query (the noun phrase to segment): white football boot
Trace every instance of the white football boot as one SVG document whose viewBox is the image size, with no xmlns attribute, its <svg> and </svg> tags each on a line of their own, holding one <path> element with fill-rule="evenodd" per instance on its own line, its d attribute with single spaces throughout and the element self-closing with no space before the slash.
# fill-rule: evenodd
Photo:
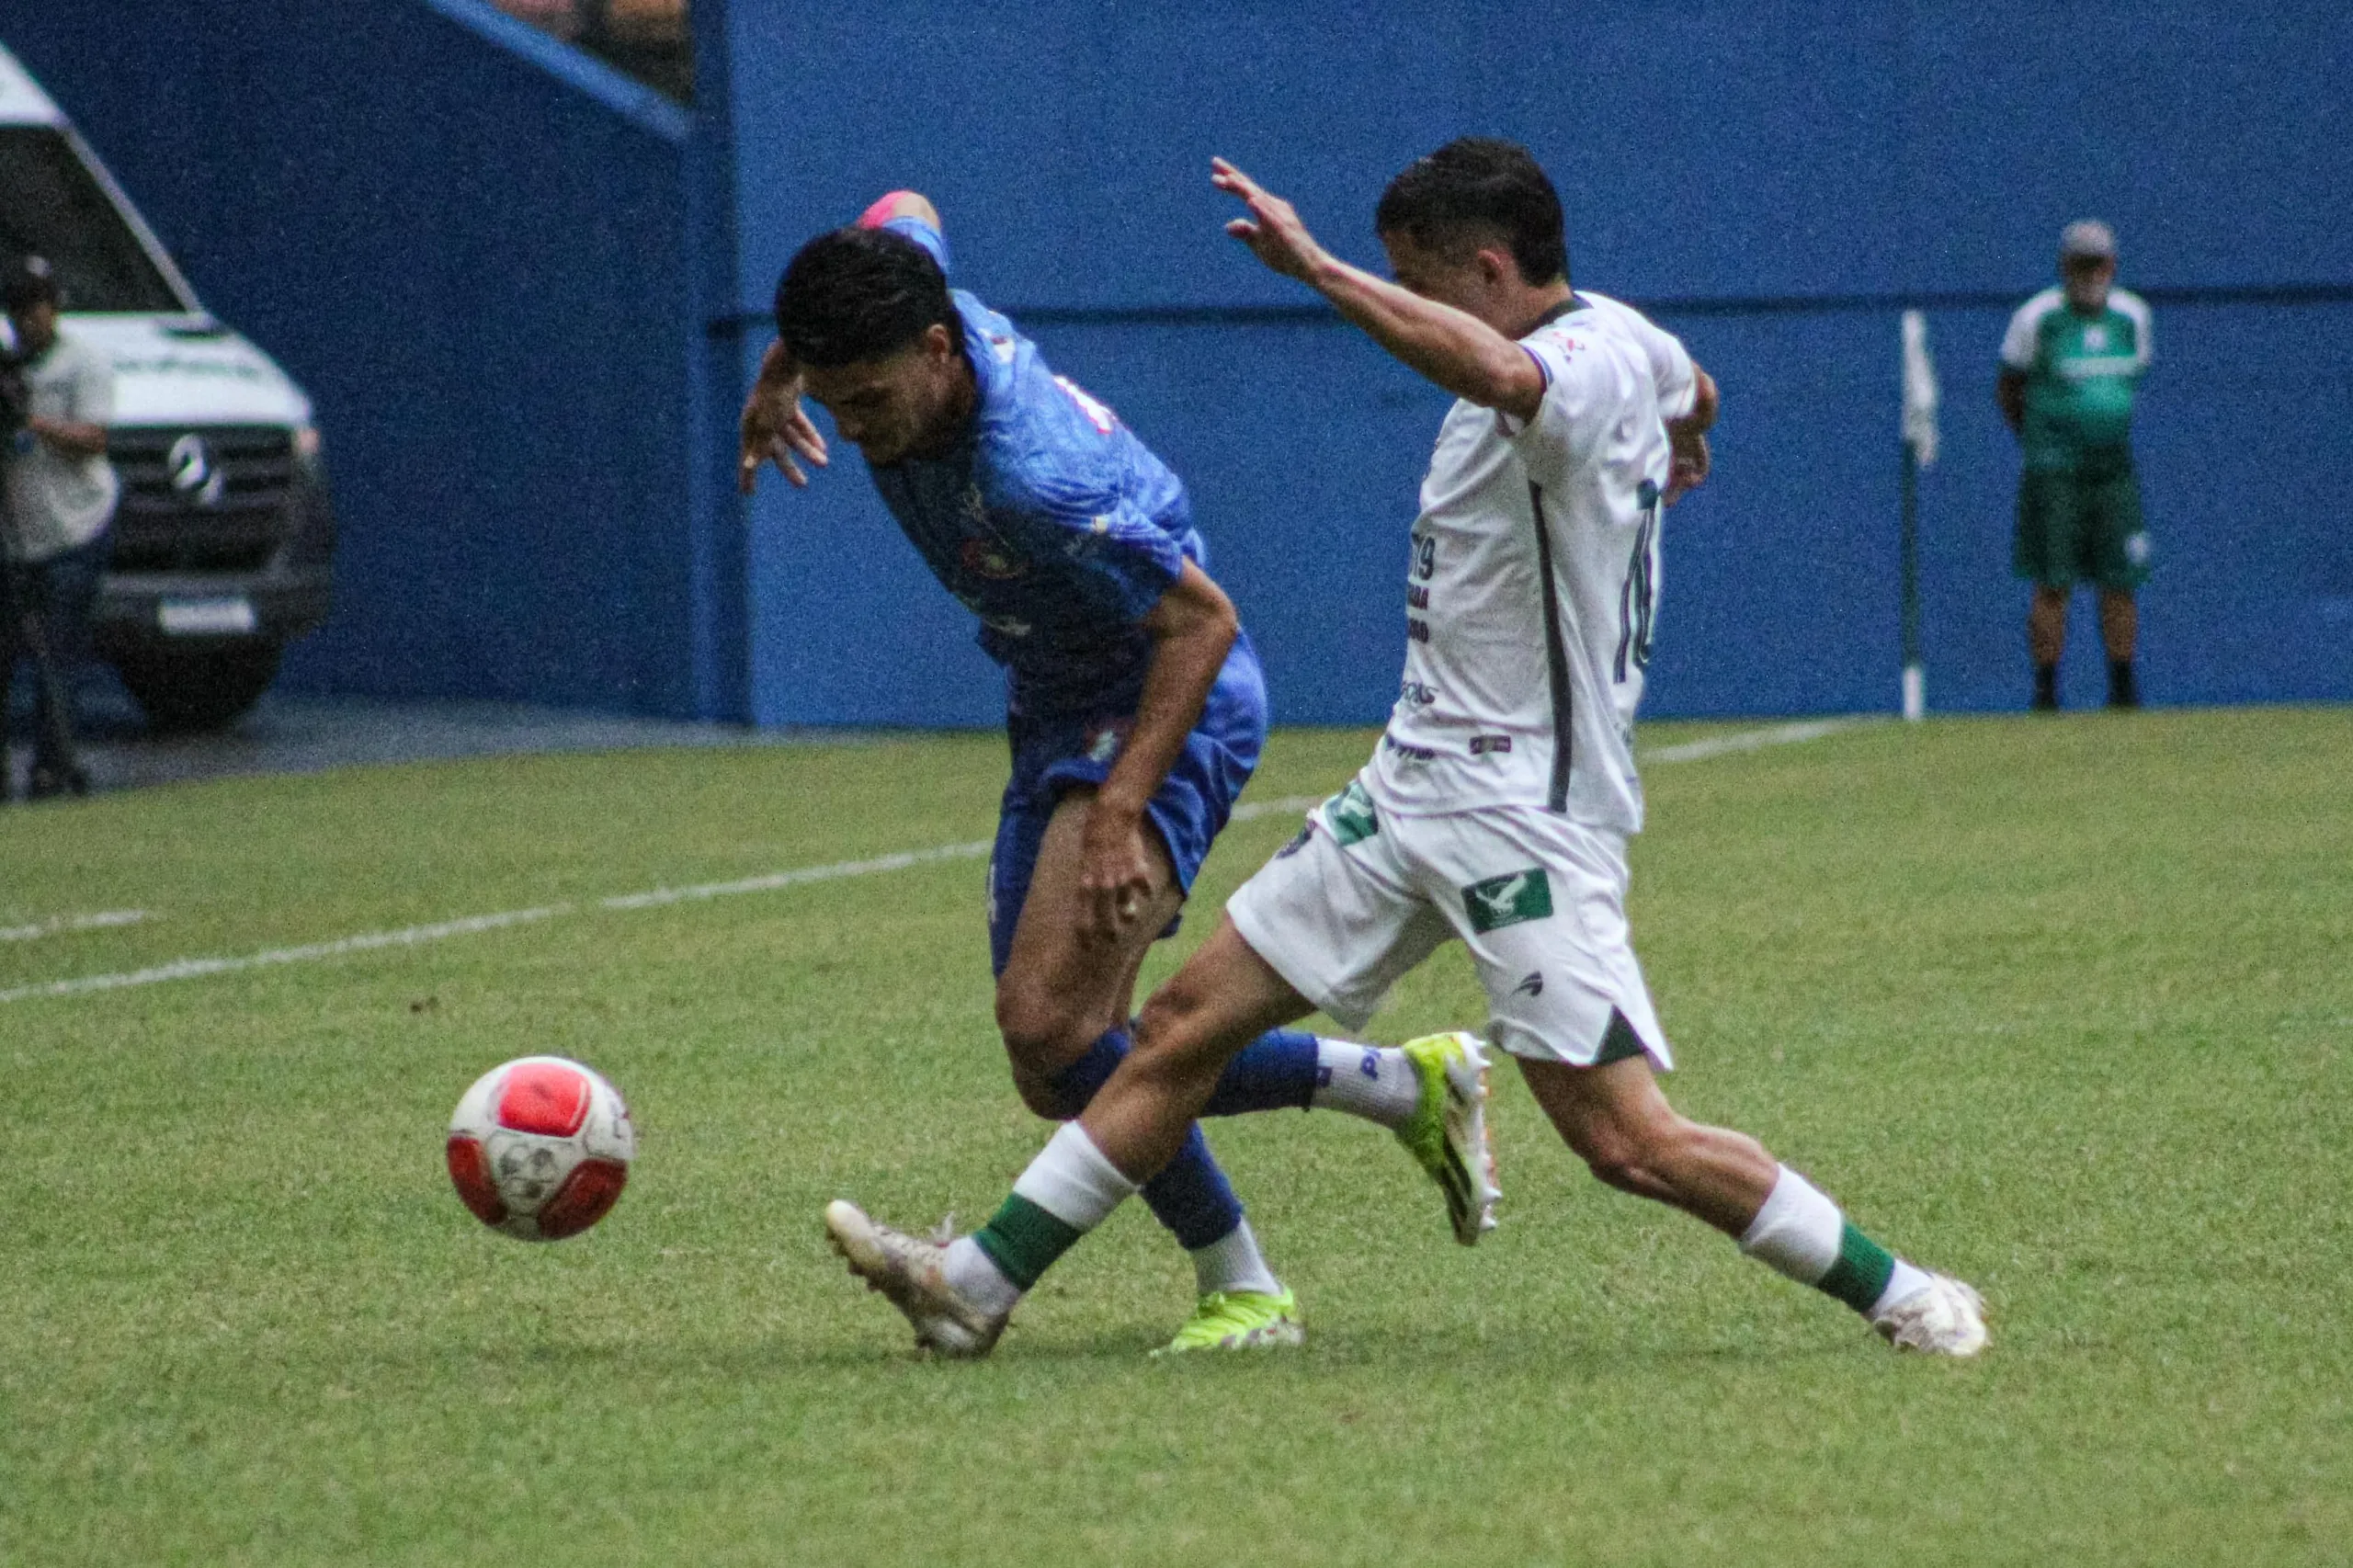
<svg viewBox="0 0 2353 1568">
<path fill-rule="evenodd" d="M 945 1280 L 942 1266 L 949 1235 L 934 1240 L 911 1236 L 875 1221 L 852 1203 L 835 1199 L 825 1210 L 824 1223 L 832 1246 L 870 1290 L 883 1294 L 910 1321 L 918 1347 L 955 1358 L 980 1358 L 989 1354 L 1009 1318 L 1010 1312 L 989 1312 L 961 1299 Z"/>
<path fill-rule="evenodd" d="M 1873 1329 L 1898 1349 L 1963 1358 L 1978 1355 L 1989 1343 L 1983 1300 L 1978 1291 L 1961 1280 L 1930 1271 L 1930 1283 L 1892 1304 L 1872 1320 Z"/>
</svg>

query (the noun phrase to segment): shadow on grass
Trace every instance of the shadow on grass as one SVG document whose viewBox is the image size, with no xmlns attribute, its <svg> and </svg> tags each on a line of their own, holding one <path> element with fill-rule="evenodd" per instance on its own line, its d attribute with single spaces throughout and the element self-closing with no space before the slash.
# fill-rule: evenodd
<svg viewBox="0 0 2353 1568">
<path fill-rule="evenodd" d="M 397 1377 L 422 1368 L 461 1364 L 477 1372 L 499 1368 L 612 1376 L 643 1375 L 725 1382 L 772 1376 L 781 1371 L 857 1373 L 920 1367 L 948 1376 L 979 1375 L 980 1369 L 1142 1369 L 1174 1376 L 1307 1375 L 1375 1369 L 1385 1376 L 1465 1374 L 1501 1381 L 1536 1375 L 1574 1380 L 1610 1375 L 1632 1366 L 1702 1368 L 1783 1367 L 1888 1354 L 1867 1336 L 1840 1333 L 1846 1324 L 1830 1324 L 1802 1346 L 1768 1336 L 1742 1339 L 1562 1334 L 1381 1330 L 1322 1335 L 1297 1350 L 1211 1352 L 1154 1358 L 1165 1335 L 1159 1326 L 1029 1338 L 1015 1328 L 986 1362 L 960 1361 L 918 1352 L 903 1335 L 881 1328 L 872 1335 L 813 1346 L 803 1339 L 761 1338 L 726 1346 L 629 1341 L 448 1346 L 409 1356 L 371 1357 L 349 1365 L 349 1372 Z"/>
</svg>

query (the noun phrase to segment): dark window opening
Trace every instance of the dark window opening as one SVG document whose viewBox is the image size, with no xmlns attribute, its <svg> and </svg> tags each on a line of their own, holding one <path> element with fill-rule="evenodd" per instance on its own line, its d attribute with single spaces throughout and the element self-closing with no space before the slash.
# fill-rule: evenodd
<svg viewBox="0 0 2353 1568">
<path fill-rule="evenodd" d="M 37 255 L 53 265 L 69 312 L 178 312 L 188 308 L 64 132 L 53 126 L 0 126 L 0 263 Z"/>
</svg>

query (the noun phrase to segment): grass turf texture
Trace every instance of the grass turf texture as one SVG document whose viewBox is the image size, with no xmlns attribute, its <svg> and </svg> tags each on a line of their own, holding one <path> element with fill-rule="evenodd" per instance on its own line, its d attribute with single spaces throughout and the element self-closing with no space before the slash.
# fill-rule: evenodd
<svg viewBox="0 0 2353 1568">
<path fill-rule="evenodd" d="M 851 1284 L 820 1241 L 821 1204 L 845 1194 L 903 1223 L 984 1214 L 1043 1136 L 1012 1095 L 991 1025 L 977 859 L 651 911 L 597 912 L 403 950 L 0 1007 L 0 1562 L 190 1563 L 1449 1563 L 2324 1562 L 2353 1551 L 2353 1252 L 2344 1209 L 2353 1092 L 2353 721 L 2343 711 L 2270 710 L 1889 726 L 1651 771 L 1652 830 L 1636 846 L 1635 931 L 1684 1067 L 1669 1088 L 1689 1113 L 1753 1130 L 1893 1245 L 1977 1281 L 1996 1312 L 1995 1351 L 1976 1366 L 1894 1358 L 1842 1308 L 1759 1269 L 1692 1221 L 1598 1187 L 1573 1164 L 1508 1071 L 1496 1077 L 1505 1225 L 1473 1254 L 1449 1244 L 1437 1198 L 1382 1134 L 1328 1114 L 1224 1120 L 1211 1133 L 1312 1325 L 1303 1353 L 1151 1363 L 1190 1297 L 1184 1260 L 1133 1205 L 1051 1275 L 989 1364 L 917 1364 L 895 1313 Z M 93 909 L 147 908 L 146 924 L 0 945 L 0 987 L 986 837 L 1002 743 L 972 737 L 854 746 L 508 760 L 168 790 L 0 816 L 0 926 Z M 543 1050 L 587 1059 L 631 1097 L 642 1149 L 628 1194 L 597 1232 L 553 1247 L 509 1243 L 468 1218 L 440 1171 L 439 1129 L 464 1085 L 497 1059 Z M 1457 950 L 1409 979 L 1373 1032 L 1389 1040 L 1483 1016 Z M 1367 736 L 1280 735 L 1252 794 L 1322 791 L 1348 776 Z M 1278 816 L 1235 826 L 1211 861 L 1181 949 L 1296 822 Z"/>
</svg>

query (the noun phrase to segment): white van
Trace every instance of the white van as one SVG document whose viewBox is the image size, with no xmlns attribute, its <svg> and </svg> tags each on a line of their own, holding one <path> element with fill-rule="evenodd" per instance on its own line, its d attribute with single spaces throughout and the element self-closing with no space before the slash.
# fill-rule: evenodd
<svg viewBox="0 0 2353 1568">
<path fill-rule="evenodd" d="M 3 46 L 0 52 L 0 263 L 35 254 L 52 263 L 65 296 L 63 329 L 111 357 L 118 394 L 108 449 L 122 483 L 111 566 L 98 596 L 95 645 L 160 729 L 217 728 L 250 709 L 276 674 L 284 644 L 318 626 L 328 610 L 335 526 L 310 400 L 263 352 L 207 312 L 146 224 L 59 108 Z"/>
</svg>

